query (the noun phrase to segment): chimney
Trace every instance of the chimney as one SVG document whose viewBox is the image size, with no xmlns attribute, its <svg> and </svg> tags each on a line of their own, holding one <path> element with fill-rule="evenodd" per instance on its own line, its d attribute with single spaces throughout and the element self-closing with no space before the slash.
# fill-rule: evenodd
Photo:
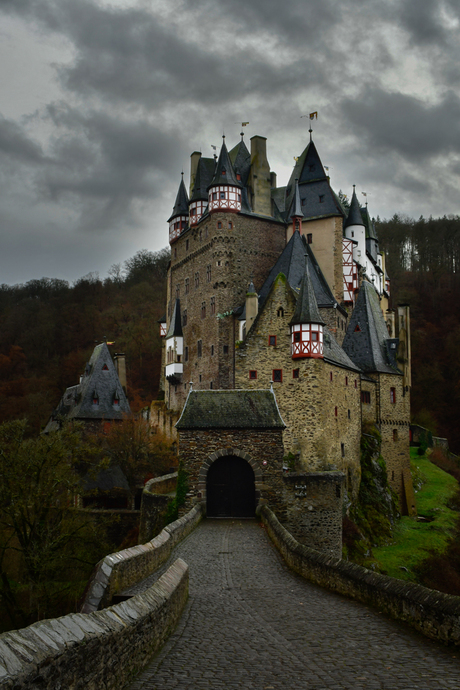
<svg viewBox="0 0 460 690">
<path fill-rule="evenodd" d="M 121 385 L 126 395 L 127 393 L 127 385 L 126 370 L 125 353 L 115 353 L 114 357 L 114 361 L 118 377 Z"/>
<path fill-rule="evenodd" d="M 266 154 L 266 138 L 256 135 L 251 138 L 251 169 L 249 183 L 252 189 L 253 198 L 252 199 L 253 212 L 258 214 L 271 216 L 271 180 L 270 169 Z"/>
<path fill-rule="evenodd" d="M 192 194 L 196 177 L 198 165 L 201 157 L 201 152 L 196 152 L 196 151 L 191 154 L 191 164 L 190 181 L 189 198 Z"/>
</svg>

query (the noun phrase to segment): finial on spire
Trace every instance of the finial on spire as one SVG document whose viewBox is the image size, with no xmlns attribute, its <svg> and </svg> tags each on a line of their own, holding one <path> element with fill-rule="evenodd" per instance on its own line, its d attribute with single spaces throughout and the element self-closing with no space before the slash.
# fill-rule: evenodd
<svg viewBox="0 0 460 690">
<path fill-rule="evenodd" d="M 241 140 L 243 140 L 244 134 L 244 132 L 242 131 L 240 132 Z"/>
<path fill-rule="evenodd" d="M 310 126 L 309 130 L 310 138 L 310 142 L 312 142 L 312 131 L 313 131 L 311 127 L 311 123 Z"/>
</svg>

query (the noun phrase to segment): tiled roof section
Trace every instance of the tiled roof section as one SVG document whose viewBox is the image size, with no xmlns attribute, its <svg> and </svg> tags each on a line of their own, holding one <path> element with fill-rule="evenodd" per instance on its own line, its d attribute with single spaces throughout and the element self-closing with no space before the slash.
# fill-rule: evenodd
<svg viewBox="0 0 460 690">
<path fill-rule="evenodd" d="M 325 327 L 323 330 L 323 356 L 325 361 L 341 367 L 353 370 L 359 373 L 362 373 L 358 366 L 354 363 L 346 353 L 340 346 L 329 330 Z"/>
<path fill-rule="evenodd" d="M 242 138 L 241 140 L 229 153 L 230 159 L 233 165 L 235 172 L 240 174 L 241 178 L 241 182 L 244 187 L 247 183 L 251 165 L 251 156 Z"/>
<path fill-rule="evenodd" d="M 183 178 L 182 176 L 172 214 L 167 222 L 170 222 L 174 217 L 184 215 L 188 215 L 188 207 L 189 201 Z"/>
<path fill-rule="evenodd" d="M 400 373 L 391 363 L 387 346 L 389 335 L 384 320 L 383 314 L 380 307 L 379 298 L 375 289 L 368 281 L 363 281 L 358 296 L 343 343 L 343 349 L 350 358 L 365 372 Z"/>
<path fill-rule="evenodd" d="M 220 390 L 208 391 L 191 391 L 188 396 L 181 416 L 176 425 L 176 429 L 284 429 L 285 425 L 280 415 L 273 390 Z"/>
<path fill-rule="evenodd" d="M 166 335 L 166 339 L 173 337 L 183 337 L 183 334 L 181 320 L 180 300 L 176 299 L 171 320 L 168 331 Z"/>
<path fill-rule="evenodd" d="M 286 187 L 278 187 L 271 190 L 271 197 L 273 201 L 275 206 L 284 221 L 284 215 L 286 208 L 286 197 L 287 199 Z"/>
<path fill-rule="evenodd" d="M 65 416 L 74 419 L 122 419 L 125 414 L 130 414 L 131 410 L 128 401 L 121 385 L 106 342 L 95 347 L 80 384 L 67 390 L 61 401 L 65 407 L 68 393 L 74 397 L 74 403 L 71 408 Z M 114 405 L 115 398 L 119 401 L 119 405 Z M 61 403 L 56 413 L 60 414 Z M 97 398 L 97 404 L 94 403 L 94 398 Z"/>
<path fill-rule="evenodd" d="M 344 228 L 353 225 L 364 225 L 364 223 L 355 190 L 353 190 L 352 200 L 350 206 L 349 212 L 347 217 L 344 223 Z"/>
<path fill-rule="evenodd" d="M 189 202 L 208 199 L 208 194 L 207 190 L 210 184 L 214 174 L 215 164 L 215 160 L 212 158 L 205 158 L 201 157 L 198 163 L 194 186 Z"/>
<path fill-rule="evenodd" d="M 309 274 L 318 307 L 332 307 L 337 303 L 327 283 L 309 245 L 307 243 L 304 236 L 302 236 L 297 232 L 294 233 L 275 264 L 259 293 L 259 311 L 263 305 L 272 285 L 277 276 L 281 273 L 285 275 L 290 286 L 295 290 L 299 288 L 305 273 L 305 254 L 307 254 L 307 261 L 309 270 Z"/>
<path fill-rule="evenodd" d="M 360 209 L 360 212 L 362 217 L 363 223 L 366 229 L 366 239 L 372 239 L 377 240 L 377 236 L 375 230 L 374 224 L 369 214 L 367 206 L 365 206 Z"/>
<path fill-rule="evenodd" d="M 306 324 L 313 323 L 325 325 L 319 313 L 318 307 L 311 280 L 309 275 L 308 260 L 306 264 L 303 278 L 301 283 L 299 295 L 297 299 L 295 312 L 290 322 L 290 325 L 299 324 Z"/>
<path fill-rule="evenodd" d="M 208 188 L 212 186 L 221 185 L 229 185 L 241 187 L 241 182 L 237 180 L 235 172 L 226 147 L 225 140 L 224 138 L 212 180 Z"/>
</svg>

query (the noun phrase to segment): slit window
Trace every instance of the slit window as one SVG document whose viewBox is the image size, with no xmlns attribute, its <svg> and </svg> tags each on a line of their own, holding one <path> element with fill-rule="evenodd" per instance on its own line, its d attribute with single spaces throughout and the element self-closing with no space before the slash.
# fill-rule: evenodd
<svg viewBox="0 0 460 690">
<path fill-rule="evenodd" d="M 396 389 L 393 387 L 391 387 L 390 390 L 390 402 L 393 404 L 397 403 L 396 402 Z"/>
<path fill-rule="evenodd" d="M 269 346 L 276 346 L 276 335 L 269 335 L 269 337 L 268 342 Z"/>
<path fill-rule="evenodd" d="M 200 358 L 202 357 L 202 340 L 198 340 L 197 343 L 197 357 Z"/>
<path fill-rule="evenodd" d="M 293 370 L 293 377 L 294 379 L 298 379 L 299 377 L 299 370 L 298 368 Z"/>
<path fill-rule="evenodd" d="M 307 242 L 308 244 L 312 244 L 312 233 L 308 233 L 307 236 Z"/>
</svg>

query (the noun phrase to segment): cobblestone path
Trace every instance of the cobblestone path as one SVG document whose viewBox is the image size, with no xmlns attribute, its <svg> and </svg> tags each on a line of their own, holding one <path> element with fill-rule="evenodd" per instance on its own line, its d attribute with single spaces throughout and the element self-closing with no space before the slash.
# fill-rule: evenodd
<svg viewBox="0 0 460 690">
<path fill-rule="evenodd" d="M 254 521 L 204 520 L 193 533 L 176 548 L 172 560 L 180 556 L 188 563 L 190 570 L 190 598 L 177 629 L 141 676 L 130 686 L 130 690 L 203 690 L 207 689 L 308 690 L 437 690 L 443 688 L 460 688 L 460 651 L 429 640 L 361 604 L 329 592 L 307 582 L 293 573 L 286 567 L 261 526 Z M 159 572 L 131 591 L 137 593 L 154 582 Z"/>
</svg>

